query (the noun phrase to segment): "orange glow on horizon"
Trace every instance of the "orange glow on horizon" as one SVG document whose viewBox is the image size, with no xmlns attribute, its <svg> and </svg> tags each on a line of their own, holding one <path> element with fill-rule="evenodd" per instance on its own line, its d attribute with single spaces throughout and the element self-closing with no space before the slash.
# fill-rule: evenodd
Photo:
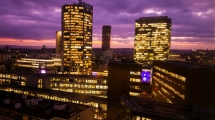
<svg viewBox="0 0 215 120">
<path fill-rule="evenodd" d="M 22 39 L 5 38 L 0 38 L 0 45 L 9 45 L 26 46 L 41 46 L 43 45 L 50 46 L 54 48 L 56 44 L 55 41 L 57 40 L 53 39 L 36 40 L 30 39 L 26 39 L 20 40 Z M 172 41 L 171 44 L 171 49 L 215 49 L 215 43 L 212 44 L 208 43 L 208 44 L 201 42 L 178 42 Z M 113 37 L 111 43 L 111 48 L 132 48 L 134 47 L 134 43 L 131 38 L 130 36 L 129 39 L 125 39 L 123 42 L 121 39 L 121 42 L 116 40 L 115 41 Z M 95 37 L 95 39 L 93 41 L 93 48 L 101 48 L 101 40 Z M 180 38 L 183 39 L 185 38 Z"/>
</svg>

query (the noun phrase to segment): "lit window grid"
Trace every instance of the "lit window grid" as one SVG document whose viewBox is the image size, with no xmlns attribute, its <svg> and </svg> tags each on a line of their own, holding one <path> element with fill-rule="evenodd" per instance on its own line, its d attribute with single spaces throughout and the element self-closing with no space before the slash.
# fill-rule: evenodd
<svg viewBox="0 0 215 120">
<path fill-rule="evenodd" d="M 162 92 L 158 94 L 162 94 L 162 98 L 163 96 L 167 101 L 172 101 L 169 103 L 173 103 L 171 102 L 175 100 L 173 100 L 175 98 L 174 94 L 173 94 L 163 87 L 161 87 L 158 85 L 160 84 L 155 81 L 153 81 L 155 86 L 154 87 L 158 90 L 159 87 L 161 91 Z M 171 100 L 170 100 L 170 99 L 171 99 Z"/>
<path fill-rule="evenodd" d="M 159 97 L 161 96 L 164 100 L 165 98 L 165 101 L 169 103 L 173 103 L 170 99 L 165 96 L 162 92 L 158 90 L 154 90 L 152 93 L 152 94 L 155 98 L 156 97 L 160 96 Z"/>
<path fill-rule="evenodd" d="M 155 76 L 153 76 L 153 81 L 155 81 L 160 84 L 166 88 L 170 91 L 174 93 L 176 95 L 180 97 L 180 98 L 184 100 L 185 99 L 185 95 L 181 93 L 175 89 L 171 86 L 166 83 L 162 80 Z"/>
<path fill-rule="evenodd" d="M 101 107 L 104 112 L 103 111 L 104 116 L 106 116 L 107 106 L 107 104 L 103 103 L 95 102 L 91 101 L 87 102 L 83 102 L 82 100 L 77 100 L 77 98 L 71 99 L 60 97 L 53 95 L 46 94 L 42 93 L 33 92 L 33 93 L 26 90 L 23 90 L 11 88 L 4 88 L 6 89 L 0 88 L 0 90 L 7 91 L 7 92 L 11 92 L 13 91 L 15 93 L 27 95 L 34 96 L 43 97 L 44 99 L 48 99 L 53 100 L 65 102 L 70 102 L 78 104 L 84 104 L 82 105 L 92 106 L 94 110 L 93 113 L 94 111 L 94 116 L 98 114 L 102 114 L 100 113 L 98 113 L 96 112 L 99 107 Z M 104 119 L 107 117 L 102 118 Z M 86 101 L 85 99 L 84 101 Z"/>
<path fill-rule="evenodd" d="M 73 92 L 77 93 L 88 94 L 100 97 L 107 98 L 107 91 L 108 87 L 107 84 L 107 80 L 103 80 L 89 79 L 72 79 L 75 81 L 71 82 L 70 83 L 68 78 L 66 79 L 56 78 L 52 78 L 51 81 L 50 87 L 52 90 L 56 90 L 68 92 Z M 98 82 L 99 81 L 101 82 Z"/>
<path fill-rule="evenodd" d="M 140 23 L 136 22 L 135 26 L 136 30 L 135 35 L 134 49 L 135 53 L 134 56 L 135 60 L 139 61 L 156 60 L 166 60 L 168 57 L 170 45 L 171 31 L 172 30 L 168 27 L 167 23 L 150 23 L 146 24 L 144 23 Z M 149 50 L 152 50 L 150 53 Z"/>
<path fill-rule="evenodd" d="M 176 74 L 165 69 L 163 69 L 157 66 L 154 66 L 154 70 L 155 69 L 162 72 L 166 74 L 168 74 L 173 77 L 183 82 L 186 82 L 186 77 Z"/>
<path fill-rule="evenodd" d="M 140 83 L 141 82 L 140 78 L 130 78 L 130 82 L 135 82 Z"/>
<path fill-rule="evenodd" d="M 0 74 L 0 84 L 11 83 L 11 81 L 20 81 L 21 85 L 20 83 L 21 86 L 26 86 L 26 83 L 27 77 L 23 76 L 16 75 L 10 74 Z"/>
<path fill-rule="evenodd" d="M 67 6 L 64 8 L 68 9 L 68 12 L 64 12 L 63 15 L 64 22 L 62 23 L 64 24 L 63 29 L 64 38 L 63 39 L 64 43 L 63 65 L 69 67 L 69 71 L 66 72 L 69 74 L 91 74 L 92 70 L 92 43 L 92 15 L 83 12 L 79 12 L 79 10 L 82 10 L 86 8 L 84 7 L 80 7 L 73 5 L 71 6 Z M 78 41 L 75 39 L 80 38 L 84 40 L 82 41 Z M 64 33 L 68 32 L 71 34 L 66 34 Z M 92 14 L 92 9 L 91 12 Z M 82 49 L 81 51 L 79 50 Z"/>
<path fill-rule="evenodd" d="M 161 78 L 167 82 L 169 82 L 179 87 L 180 88 L 185 89 L 185 87 L 183 83 L 179 83 L 172 79 L 165 76 L 158 72 L 154 72 L 154 75 L 159 76 L 157 77 Z"/>
<path fill-rule="evenodd" d="M 48 60 L 46 59 L 38 59 L 24 58 L 19 59 L 21 60 L 17 60 L 17 64 L 16 62 L 15 66 L 22 67 L 37 68 L 39 68 L 39 65 L 42 64 L 48 67 L 60 66 L 62 65 L 61 60 L 62 59 L 58 59 L 54 58 Z"/>
<path fill-rule="evenodd" d="M 140 75 L 140 72 L 138 71 L 130 71 L 130 75 Z"/>
<path fill-rule="evenodd" d="M 129 92 L 129 95 L 132 96 L 140 96 L 140 93 L 134 92 Z"/>
</svg>

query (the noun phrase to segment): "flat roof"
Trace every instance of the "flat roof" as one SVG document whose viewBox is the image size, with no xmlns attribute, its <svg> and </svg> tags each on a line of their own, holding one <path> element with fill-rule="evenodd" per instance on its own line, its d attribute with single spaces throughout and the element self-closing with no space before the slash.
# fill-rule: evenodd
<svg viewBox="0 0 215 120">
<path fill-rule="evenodd" d="M 83 105 L 66 102 L 59 102 L 59 101 L 43 99 L 42 101 L 39 101 L 37 105 L 29 106 L 28 107 L 25 103 L 25 99 L 22 99 L 22 95 L 11 92 L 0 91 L 1 93 L 0 95 L 2 99 L 10 99 L 10 104 L 6 104 L 2 101 L 3 102 L 0 102 L 1 109 L 2 108 L 26 115 L 38 118 L 47 119 L 51 119 L 57 117 L 61 118 L 68 119 L 73 116 L 85 110 L 86 109 L 90 108 L 90 106 Z M 53 109 L 53 106 L 57 103 L 62 105 L 65 104 L 66 106 L 66 108 L 62 110 L 57 110 Z M 21 103 L 21 107 L 19 108 L 15 108 L 14 106 L 16 105 L 12 102 L 14 101 L 18 101 Z M 35 97 L 28 96 L 27 100 L 34 99 L 38 99 Z"/>
<path fill-rule="evenodd" d="M 186 118 L 190 118 L 191 116 L 192 110 L 192 106 L 180 105 L 170 103 L 166 103 L 154 101 L 153 100 L 145 99 L 140 97 L 128 96 L 123 96 L 119 99 L 124 103 L 124 106 L 133 112 L 137 114 L 146 114 L 158 116 L 170 118 L 176 119 L 182 116 L 184 116 Z"/>
<path fill-rule="evenodd" d="M 161 62 L 170 64 L 174 65 L 179 66 L 190 68 L 196 68 L 209 69 L 215 69 L 215 67 L 202 65 L 195 64 L 186 62 L 178 61 L 154 61 L 157 62 Z"/>
</svg>

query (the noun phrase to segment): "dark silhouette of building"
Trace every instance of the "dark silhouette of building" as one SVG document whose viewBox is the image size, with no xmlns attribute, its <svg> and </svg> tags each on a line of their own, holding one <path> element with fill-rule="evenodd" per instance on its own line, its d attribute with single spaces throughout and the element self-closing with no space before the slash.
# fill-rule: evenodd
<svg viewBox="0 0 215 120">
<path fill-rule="evenodd" d="M 124 94 L 126 95 L 137 96 L 147 97 L 150 98 L 150 94 L 151 90 L 150 85 L 150 75 L 147 82 L 143 81 L 143 79 L 142 72 L 143 74 L 145 70 L 144 67 L 140 64 L 136 63 L 133 61 L 123 60 L 125 61 L 117 61 L 119 62 L 113 61 L 109 62 L 108 67 L 108 99 L 111 101 L 118 101 L 119 97 Z M 148 69 L 149 71 L 151 70 L 149 69 Z"/>
<path fill-rule="evenodd" d="M 120 97 L 121 109 L 119 106 L 118 110 L 120 114 L 124 119 L 125 120 L 191 120 L 192 118 L 193 111 L 193 107 L 191 106 L 189 106 L 174 104 L 167 103 L 154 101 L 148 99 L 144 99 L 140 97 L 130 96 L 129 96 L 124 95 Z M 206 117 L 204 116 L 204 118 L 208 118 Z"/>
<path fill-rule="evenodd" d="M 104 25 L 102 28 L 102 50 L 109 50 L 110 48 L 110 42 L 111 30 L 111 26 L 109 25 Z"/>
<path fill-rule="evenodd" d="M 153 91 L 152 95 L 156 100 L 164 102 L 182 104 L 193 105 L 209 107 L 215 107 L 215 93 L 211 91 L 215 91 L 214 83 L 215 73 L 214 75 L 215 69 L 215 68 L 198 65 L 183 62 L 175 61 L 154 61 L 152 83 L 152 91 Z"/>
</svg>

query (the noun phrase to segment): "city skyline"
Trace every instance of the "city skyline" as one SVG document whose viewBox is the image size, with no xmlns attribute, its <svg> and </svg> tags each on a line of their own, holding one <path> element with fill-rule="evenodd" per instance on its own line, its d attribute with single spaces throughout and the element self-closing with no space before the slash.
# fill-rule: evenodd
<svg viewBox="0 0 215 120">
<path fill-rule="evenodd" d="M 170 49 L 215 49 L 215 26 L 214 21 L 215 15 L 213 14 L 215 2 L 207 0 L 208 1 L 195 1 L 191 0 L 183 1 L 174 1 L 169 0 L 157 1 L 152 2 L 148 0 L 144 1 L 138 0 L 135 1 L 129 0 L 122 2 L 119 0 L 104 1 L 92 0 L 85 0 L 82 2 L 86 2 L 94 6 L 93 27 L 93 47 L 101 48 L 102 32 L 102 26 L 107 24 L 112 26 L 111 45 L 112 48 L 134 48 L 134 42 L 135 20 L 140 17 L 157 16 L 167 16 L 172 19 L 172 37 Z M 78 0 L 61 0 L 63 1 L 52 0 L 52 2 L 39 0 L 37 1 L 30 0 L 26 1 L 22 0 L 17 1 L 13 0 L 9 0 L 5 1 L 0 1 L 0 14 L 1 18 L 0 27 L 0 45 L 14 45 L 37 46 L 41 46 L 43 45 L 55 47 L 55 32 L 61 29 L 61 6 L 64 4 L 71 4 L 74 2 L 78 2 Z"/>
</svg>

